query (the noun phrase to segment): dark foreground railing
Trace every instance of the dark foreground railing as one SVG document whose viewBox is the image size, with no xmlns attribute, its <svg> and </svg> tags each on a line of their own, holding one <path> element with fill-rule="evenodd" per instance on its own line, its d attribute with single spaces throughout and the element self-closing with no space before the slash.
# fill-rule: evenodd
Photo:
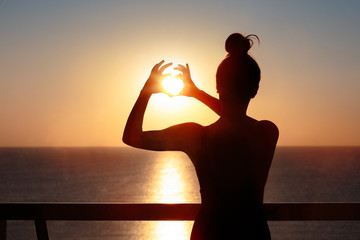
<svg viewBox="0 0 360 240">
<path fill-rule="evenodd" d="M 6 220 L 31 220 L 35 222 L 36 231 L 38 240 L 49 240 L 46 222 L 48 220 L 74 220 L 89 221 L 93 220 L 102 221 L 147 221 L 182 220 L 194 220 L 201 204 L 135 204 L 89 203 L 0 203 L 0 240 L 6 240 Z M 269 221 L 305 221 L 318 220 L 322 221 L 326 220 L 339 221 L 360 221 L 360 203 L 264 203 L 266 216 Z"/>
</svg>

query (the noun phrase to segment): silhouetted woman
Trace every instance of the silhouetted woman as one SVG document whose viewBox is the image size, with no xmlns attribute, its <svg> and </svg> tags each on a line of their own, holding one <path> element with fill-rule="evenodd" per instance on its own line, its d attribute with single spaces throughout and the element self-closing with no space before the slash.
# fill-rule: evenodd
<svg viewBox="0 0 360 240">
<path fill-rule="evenodd" d="M 216 76 L 216 81 L 219 100 L 198 89 L 191 79 L 189 66 L 179 65 L 176 69 L 183 73 L 179 76 L 184 82 L 185 86 L 181 94 L 198 99 L 220 115 L 219 120 L 208 126 L 203 126 L 196 123 L 186 123 L 173 126 L 163 130 L 155 131 L 142 131 L 144 113 L 151 95 L 164 91 L 161 85 L 161 81 L 166 75 L 161 74 L 171 63 L 162 66 L 164 60 L 155 65 L 136 102 L 131 112 L 126 125 L 123 137 L 123 141 L 127 144 L 138 148 L 163 151 L 170 150 L 183 151 L 188 155 L 195 167 L 199 182 L 202 202 L 200 211 L 195 221 L 191 235 L 191 240 L 256 239 L 271 239 L 266 219 L 263 210 L 263 198 L 264 188 L 278 138 L 278 130 L 275 124 L 267 120 L 259 121 L 246 115 L 247 108 L 250 100 L 257 94 L 260 78 L 260 70 L 255 60 L 247 54 L 253 43 L 251 37 L 258 37 L 252 34 L 246 37 L 237 33 L 228 36 L 225 46 L 228 55 L 219 65 Z"/>
</svg>

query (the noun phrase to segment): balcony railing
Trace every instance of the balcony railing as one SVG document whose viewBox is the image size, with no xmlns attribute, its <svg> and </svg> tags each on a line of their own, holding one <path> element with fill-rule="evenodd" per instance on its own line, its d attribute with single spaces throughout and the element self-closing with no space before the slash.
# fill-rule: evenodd
<svg viewBox="0 0 360 240">
<path fill-rule="evenodd" d="M 136 204 L 92 203 L 0 203 L 0 240 L 6 240 L 6 220 L 31 220 L 35 222 L 36 231 L 38 240 L 49 240 L 46 221 L 51 220 L 71 220 L 90 221 L 94 220 L 101 221 L 143 221 L 194 220 L 200 207 L 200 204 Z M 360 203 L 264 203 L 266 216 L 269 221 L 310 221 L 314 220 L 321 221 L 360 221 Z"/>
</svg>

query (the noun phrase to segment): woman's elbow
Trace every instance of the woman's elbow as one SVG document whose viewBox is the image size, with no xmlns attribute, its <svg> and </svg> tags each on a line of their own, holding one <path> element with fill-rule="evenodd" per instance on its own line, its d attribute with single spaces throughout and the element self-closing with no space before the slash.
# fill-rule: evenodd
<svg viewBox="0 0 360 240">
<path fill-rule="evenodd" d="M 133 146 L 132 139 L 132 137 L 126 134 L 124 134 L 122 138 L 123 143 L 124 143 L 130 146 Z"/>
<path fill-rule="evenodd" d="M 140 145 L 140 141 L 136 136 L 132 136 L 130 135 L 124 134 L 122 138 L 123 143 L 127 144 L 128 145 L 133 147 L 137 147 L 137 149 Z"/>
</svg>

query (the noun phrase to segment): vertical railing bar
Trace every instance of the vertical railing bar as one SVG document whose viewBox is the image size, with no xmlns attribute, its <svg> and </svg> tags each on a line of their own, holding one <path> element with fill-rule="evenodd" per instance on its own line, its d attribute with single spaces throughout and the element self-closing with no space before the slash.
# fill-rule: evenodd
<svg viewBox="0 0 360 240">
<path fill-rule="evenodd" d="M 35 221 L 35 225 L 36 229 L 37 237 L 38 240 L 49 240 L 47 227 L 46 222 L 46 220 L 42 219 L 38 219 L 36 220 Z"/>
<path fill-rule="evenodd" d="M 7 224 L 6 220 L 0 220 L 0 240 L 6 240 L 6 222 Z"/>
</svg>

